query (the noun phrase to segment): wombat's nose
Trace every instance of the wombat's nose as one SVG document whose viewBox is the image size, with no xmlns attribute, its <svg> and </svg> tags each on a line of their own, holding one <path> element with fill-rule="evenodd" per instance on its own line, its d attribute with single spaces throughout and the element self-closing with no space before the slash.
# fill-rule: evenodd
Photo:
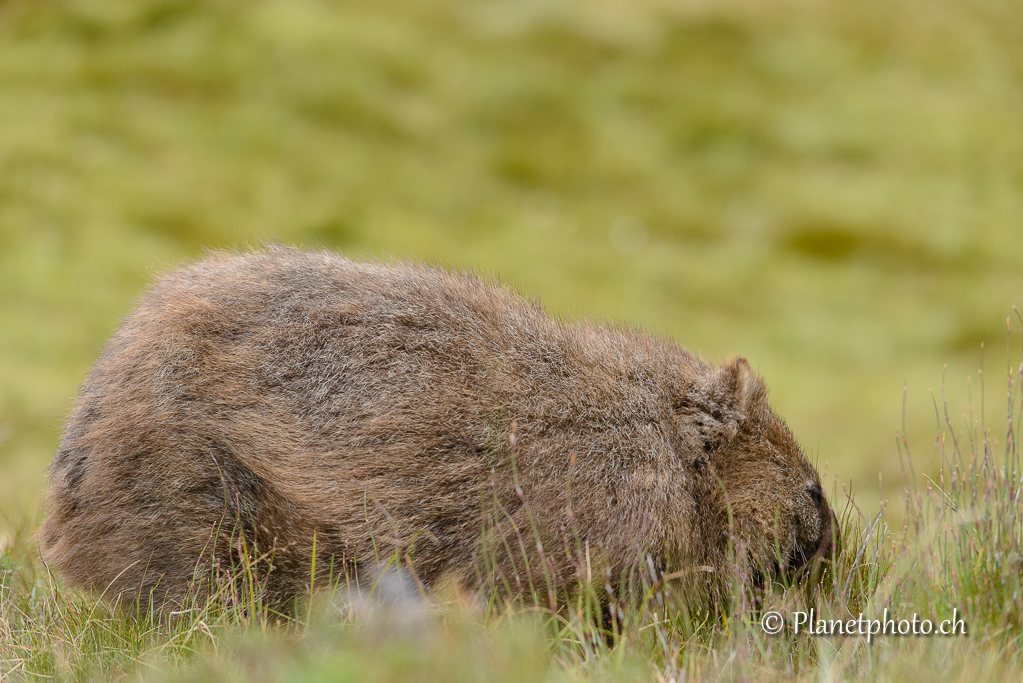
<svg viewBox="0 0 1023 683">
<path fill-rule="evenodd" d="M 822 557 L 826 557 L 832 553 L 838 545 L 839 539 L 839 522 L 834 510 L 829 507 L 819 544 L 814 556 Z"/>
</svg>

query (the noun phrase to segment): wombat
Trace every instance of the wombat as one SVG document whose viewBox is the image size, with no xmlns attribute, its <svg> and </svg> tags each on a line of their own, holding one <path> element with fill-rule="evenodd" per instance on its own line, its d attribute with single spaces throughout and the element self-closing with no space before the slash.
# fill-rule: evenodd
<svg viewBox="0 0 1023 683">
<path fill-rule="evenodd" d="M 564 322 L 494 280 L 413 264 L 358 263 L 330 253 L 273 246 L 250 254 L 216 253 L 158 280 L 109 341 L 81 389 L 50 471 L 49 514 L 40 533 L 44 559 L 70 583 L 121 601 L 175 607 L 211 589 L 213 571 L 255 558 L 262 595 L 270 604 L 285 605 L 330 580 L 363 578 L 394 557 L 427 587 L 448 575 L 468 586 L 542 591 L 621 576 L 632 567 L 651 567 L 697 597 L 714 591 L 737 570 L 749 580 L 796 568 L 829 551 L 838 530 L 818 477 L 784 423 L 769 409 L 765 385 L 741 356 L 716 368 L 671 341 L 609 324 Z"/>
</svg>

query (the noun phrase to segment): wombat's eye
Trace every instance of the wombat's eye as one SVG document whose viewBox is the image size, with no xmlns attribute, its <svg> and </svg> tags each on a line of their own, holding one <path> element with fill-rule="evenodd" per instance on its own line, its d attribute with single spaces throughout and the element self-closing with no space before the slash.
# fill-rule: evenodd
<svg viewBox="0 0 1023 683">
<path fill-rule="evenodd" d="M 823 502 L 823 493 L 821 487 L 815 483 L 808 486 L 808 491 L 813 501 L 816 506 L 820 506 Z"/>
</svg>

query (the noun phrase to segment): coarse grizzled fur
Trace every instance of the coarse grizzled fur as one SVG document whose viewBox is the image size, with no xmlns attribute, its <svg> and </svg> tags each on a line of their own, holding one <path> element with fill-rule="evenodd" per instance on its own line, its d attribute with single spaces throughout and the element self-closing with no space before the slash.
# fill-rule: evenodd
<svg viewBox="0 0 1023 683">
<path fill-rule="evenodd" d="M 413 264 L 358 263 L 334 254 L 276 246 L 248 254 L 217 253 L 160 279 L 109 341 L 80 391 L 51 470 L 47 518 L 40 534 L 44 559 L 69 582 L 126 602 L 140 598 L 164 608 L 181 604 L 192 591 L 208 591 L 211 568 L 231 566 L 246 552 L 264 558 L 260 580 L 269 602 L 283 606 L 310 589 L 314 537 L 318 585 L 340 576 L 363 577 L 392 556 L 409 565 L 426 586 L 447 575 L 475 587 L 575 586 L 582 574 L 617 577 L 638 562 L 674 576 L 694 599 L 713 593 L 728 576 L 791 569 L 830 549 L 837 527 L 815 472 L 783 422 L 768 408 L 766 387 L 741 356 L 715 368 L 671 341 L 608 325 L 559 321 L 505 287 L 475 276 Z"/>
</svg>

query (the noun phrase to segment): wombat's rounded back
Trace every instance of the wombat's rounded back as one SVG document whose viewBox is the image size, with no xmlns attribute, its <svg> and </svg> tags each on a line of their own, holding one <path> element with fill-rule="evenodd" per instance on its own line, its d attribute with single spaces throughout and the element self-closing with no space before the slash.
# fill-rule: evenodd
<svg viewBox="0 0 1023 683">
<path fill-rule="evenodd" d="M 362 562 L 386 559 L 394 550 L 414 555 L 416 571 L 426 582 L 451 571 L 468 580 L 490 500 L 493 526 L 531 524 L 523 500 L 539 501 L 537 535 L 555 546 L 556 531 L 545 527 L 543 508 L 562 510 L 569 457 L 576 457 L 574 516 L 612 564 L 633 550 L 641 531 L 663 546 L 664 530 L 649 531 L 649 506 L 672 500 L 672 533 L 691 536 L 692 488 L 677 441 L 685 436 L 672 427 L 672 402 L 709 368 L 672 343 L 606 326 L 563 324 L 505 288 L 470 276 L 414 265 L 359 264 L 337 256 L 278 247 L 247 255 L 217 254 L 159 280 L 108 343 L 81 390 L 51 470 L 50 511 L 40 536 L 46 560 L 72 583 L 121 596 L 181 600 L 191 586 L 255 548 L 273 555 L 267 595 L 287 600 L 309 585 L 312 545 L 316 537 L 319 574 L 355 573 Z M 654 501 L 648 500 L 652 477 L 664 479 Z M 519 482 L 508 472 L 515 459 Z"/>
</svg>

